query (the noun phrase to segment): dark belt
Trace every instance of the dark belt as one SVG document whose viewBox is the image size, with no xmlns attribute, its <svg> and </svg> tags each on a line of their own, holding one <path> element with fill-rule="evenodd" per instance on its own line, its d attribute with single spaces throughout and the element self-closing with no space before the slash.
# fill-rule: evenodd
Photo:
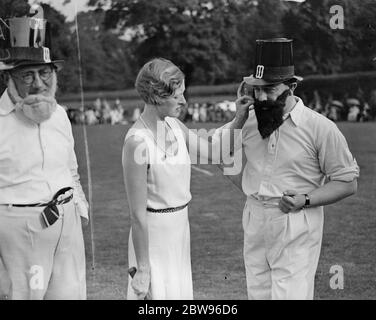
<svg viewBox="0 0 376 320">
<path fill-rule="evenodd" d="M 72 194 L 68 197 L 61 200 L 57 200 L 58 197 L 73 189 L 71 187 L 67 187 L 61 189 L 56 193 L 51 201 L 46 203 L 23 204 L 9 204 L 9 206 L 18 207 L 45 207 L 52 204 L 57 205 L 59 205 L 67 203 L 72 200 L 73 196 L 73 194 Z"/>
<path fill-rule="evenodd" d="M 147 207 L 147 211 L 154 213 L 167 213 L 179 211 L 185 208 L 188 204 L 187 202 L 187 204 L 177 207 L 161 209 L 155 209 Z"/>
<path fill-rule="evenodd" d="M 52 200 L 47 203 L 24 204 L 12 204 L 9 206 L 18 207 L 45 207 L 41 214 L 42 220 L 44 227 L 48 227 L 55 223 L 58 219 L 60 215 L 57 206 L 67 203 L 72 200 L 73 196 L 73 192 L 67 197 L 58 201 L 58 197 L 73 189 L 70 187 L 66 187 L 61 189 L 53 196 Z"/>
</svg>

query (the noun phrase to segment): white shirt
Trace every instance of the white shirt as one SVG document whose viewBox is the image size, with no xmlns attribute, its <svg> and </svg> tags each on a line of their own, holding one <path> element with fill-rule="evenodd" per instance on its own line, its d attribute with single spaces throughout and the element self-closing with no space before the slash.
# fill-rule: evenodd
<svg viewBox="0 0 376 320">
<path fill-rule="evenodd" d="M 259 132 L 255 112 L 252 110 L 242 130 L 242 143 L 237 143 L 238 146 L 242 146 L 246 156 L 246 163 L 242 178 L 242 188 L 245 195 L 254 197 L 258 199 L 273 202 L 281 198 L 284 191 L 289 190 L 295 190 L 300 193 L 307 193 L 323 185 L 326 179 L 348 182 L 359 176 L 359 168 L 347 145 L 345 138 L 334 122 L 305 106 L 300 98 L 296 97 L 297 102 L 282 125 L 268 138 L 263 140 Z"/>
<path fill-rule="evenodd" d="M 74 188 L 74 200 L 79 206 L 81 216 L 88 218 L 87 209 L 87 203 L 79 180 L 77 160 L 74 150 L 74 142 L 71 125 L 64 109 L 58 105 L 56 110 L 49 119 L 38 125 L 31 122 L 16 114 L 14 104 L 10 99 L 6 89 L 0 99 L 0 204 L 31 204 L 50 201 L 56 192 L 61 188 L 70 186 Z"/>
</svg>

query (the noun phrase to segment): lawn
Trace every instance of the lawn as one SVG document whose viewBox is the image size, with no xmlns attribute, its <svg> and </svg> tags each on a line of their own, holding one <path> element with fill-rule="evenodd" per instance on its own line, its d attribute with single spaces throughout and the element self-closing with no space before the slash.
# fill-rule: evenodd
<svg viewBox="0 0 376 320">
<path fill-rule="evenodd" d="M 347 138 L 351 150 L 357 160 L 361 170 L 357 195 L 326 208 L 323 244 L 316 278 L 315 299 L 376 299 L 376 205 L 374 200 L 376 187 L 376 123 L 340 123 L 339 127 Z M 246 299 L 246 286 L 242 252 L 243 238 L 241 224 L 241 216 L 245 198 L 237 188 L 213 166 L 199 166 L 213 173 L 212 177 L 192 169 L 191 189 L 193 196 L 189 209 L 191 231 L 192 268 L 195 299 Z M 88 299 L 125 299 L 127 284 L 127 243 L 130 224 L 129 211 L 124 189 L 121 162 L 121 151 L 124 137 L 129 127 L 120 125 L 112 126 L 104 125 L 87 127 L 92 174 L 95 253 L 95 269 L 90 268 L 92 259 L 89 227 L 85 227 L 85 235 L 87 258 Z M 76 125 L 73 129 L 76 143 L 76 149 L 83 187 L 87 192 L 87 176 L 82 127 Z M 331 268 L 334 264 L 341 266 L 344 271 L 344 289 L 334 290 L 330 288 Z M 204 124 L 208 129 L 216 125 Z"/>
</svg>

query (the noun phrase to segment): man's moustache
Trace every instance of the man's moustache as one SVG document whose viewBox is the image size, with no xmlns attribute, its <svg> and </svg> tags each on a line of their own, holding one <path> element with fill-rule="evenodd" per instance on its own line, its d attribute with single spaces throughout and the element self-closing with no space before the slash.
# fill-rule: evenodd
<svg viewBox="0 0 376 320">
<path fill-rule="evenodd" d="M 290 94 L 290 89 L 287 89 L 278 96 L 276 100 L 270 100 L 270 99 L 262 101 L 255 99 L 254 105 L 255 109 L 257 109 L 261 111 L 268 111 L 272 109 L 273 108 L 284 108 L 286 101 L 287 98 Z"/>
</svg>

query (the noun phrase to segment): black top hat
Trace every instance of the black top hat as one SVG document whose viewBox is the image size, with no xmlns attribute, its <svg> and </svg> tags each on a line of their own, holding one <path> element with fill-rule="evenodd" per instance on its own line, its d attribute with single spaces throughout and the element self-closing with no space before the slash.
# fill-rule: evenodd
<svg viewBox="0 0 376 320">
<path fill-rule="evenodd" d="M 43 19 L 43 10 L 41 6 L 31 8 L 29 17 L 18 17 L 8 19 L 6 23 L 4 20 L 0 19 L 0 70 L 10 70 L 21 66 L 45 64 L 54 64 L 58 69 L 62 69 L 63 60 L 51 60 L 50 53 L 51 42 L 50 40 L 49 25 L 47 20 Z"/>
<path fill-rule="evenodd" d="M 254 74 L 248 77 L 244 77 L 244 80 L 247 84 L 261 86 L 281 83 L 293 79 L 297 81 L 303 80 L 303 78 L 295 75 L 294 73 L 293 52 L 292 40 L 284 38 L 273 38 L 275 39 L 260 40 L 256 40 L 256 46 L 254 70 Z"/>
</svg>

